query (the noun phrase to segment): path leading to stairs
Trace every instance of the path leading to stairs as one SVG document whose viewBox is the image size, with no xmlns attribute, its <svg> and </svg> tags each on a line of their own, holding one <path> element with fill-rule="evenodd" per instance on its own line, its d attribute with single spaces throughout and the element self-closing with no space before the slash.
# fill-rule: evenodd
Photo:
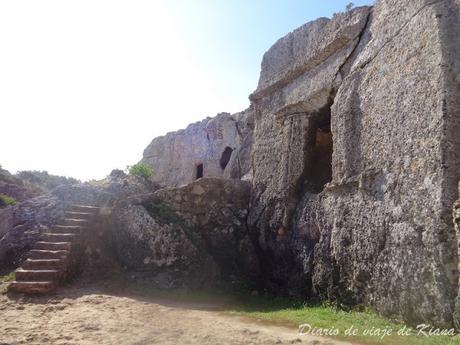
<svg viewBox="0 0 460 345">
<path fill-rule="evenodd" d="M 57 294 L 50 296 L 42 295 L 33 297 L 25 295 L 10 298 L 0 294 L 0 343 L 12 344 L 87 345 L 145 345 L 149 344 L 174 345 L 188 344 L 193 345 L 236 345 L 261 344 L 266 345 L 277 344 L 342 345 L 351 343 L 334 341 L 329 339 L 301 336 L 293 329 L 268 325 L 233 316 L 229 316 L 201 305 L 183 305 L 131 294 L 127 290 L 116 293 L 92 286 L 86 287 L 77 284 L 70 287 L 58 289 Z"/>
</svg>

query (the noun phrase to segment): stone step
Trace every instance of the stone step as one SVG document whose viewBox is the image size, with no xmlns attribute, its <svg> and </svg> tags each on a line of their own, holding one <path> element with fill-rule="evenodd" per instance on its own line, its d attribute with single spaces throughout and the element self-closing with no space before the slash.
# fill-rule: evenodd
<svg viewBox="0 0 460 345">
<path fill-rule="evenodd" d="M 41 240 L 45 242 L 71 242 L 76 239 L 77 235 L 72 233 L 45 233 L 40 236 Z"/>
<path fill-rule="evenodd" d="M 99 207 L 90 206 L 80 205 L 73 205 L 71 210 L 74 212 L 79 212 L 88 213 L 97 214 L 99 213 L 101 208 Z"/>
<path fill-rule="evenodd" d="M 55 225 L 50 231 L 50 233 L 59 233 L 74 234 L 79 235 L 83 231 L 84 227 L 79 225 Z"/>
<path fill-rule="evenodd" d="M 91 220 L 94 216 L 94 214 L 89 212 L 80 212 L 70 211 L 66 211 L 65 214 L 66 218 L 76 219 L 80 219 Z"/>
<path fill-rule="evenodd" d="M 46 293 L 51 291 L 56 288 L 56 284 L 51 281 L 12 281 L 8 287 L 8 291 L 18 292 L 31 294 Z"/>
<path fill-rule="evenodd" d="M 56 259 L 65 258 L 69 255 L 69 251 L 67 250 L 42 250 L 34 249 L 29 252 L 28 258 L 33 259 Z"/>
<path fill-rule="evenodd" d="M 20 268 L 15 271 L 16 281 L 58 281 L 62 271 L 56 270 L 27 270 Z"/>
<path fill-rule="evenodd" d="M 30 259 L 30 258 L 23 262 L 22 267 L 23 269 L 28 270 L 44 270 L 63 269 L 65 268 L 66 260 L 62 258 L 58 259 Z"/>
<path fill-rule="evenodd" d="M 53 242 L 39 241 L 35 243 L 34 248 L 34 249 L 45 250 L 55 250 L 53 251 L 60 250 L 65 250 L 70 251 L 71 247 L 71 242 Z"/>
<path fill-rule="evenodd" d="M 57 225 L 74 226 L 85 226 L 88 224 L 88 220 L 84 219 L 77 219 L 69 218 L 65 218 Z"/>
</svg>

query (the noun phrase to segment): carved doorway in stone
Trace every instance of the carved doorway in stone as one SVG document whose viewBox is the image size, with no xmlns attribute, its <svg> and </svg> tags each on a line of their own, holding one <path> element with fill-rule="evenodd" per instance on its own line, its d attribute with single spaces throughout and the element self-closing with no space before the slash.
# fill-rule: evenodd
<svg viewBox="0 0 460 345">
<path fill-rule="evenodd" d="M 201 163 L 196 166 L 196 179 L 202 178 L 204 176 L 203 163 Z"/>
</svg>

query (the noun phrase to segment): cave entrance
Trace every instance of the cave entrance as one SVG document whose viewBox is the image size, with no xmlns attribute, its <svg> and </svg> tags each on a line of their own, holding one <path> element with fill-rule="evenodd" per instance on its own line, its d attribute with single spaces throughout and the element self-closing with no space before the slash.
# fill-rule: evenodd
<svg viewBox="0 0 460 345">
<path fill-rule="evenodd" d="M 233 149 L 229 147 L 226 147 L 223 152 L 220 161 L 220 168 L 221 166 L 222 170 L 226 170 L 225 169 L 229 162 L 233 151 Z"/>
<path fill-rule="evenodd" d="M 201 163 L 196 166 L 196 179 L 199 179 L 203 177 L 203 163 Z"/>
<path fill-rule="evenodd" d="M 332 181 L 332 165 L 333 139 L 331 129 L 331 114 L 330 107 L 328 106 L 312 116 L 310 123 L 307 144 L 307 148 L 306 175 L 306 187 L 307 191 L 317 194 L 323 190 L 326 184 Z"/>
</svg>

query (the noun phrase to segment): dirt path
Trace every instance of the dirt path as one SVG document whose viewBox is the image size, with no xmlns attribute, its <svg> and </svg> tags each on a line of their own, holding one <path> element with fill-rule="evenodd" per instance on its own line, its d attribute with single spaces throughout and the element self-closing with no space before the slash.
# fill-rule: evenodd
<svg viewBox="0 0 460 345">
<path fill-rule="evenodd" d="M 186 344 L 207 345 L 230 344 L 234 345 L 251 344 L 278 344 L 343 345 L 351 343 L 334 341 L 324 338 L 301 336 L 293 329 L 268 325 L 238 317 L 225 315 L 219 311 L 203 310 L 206 306 L 181 305 L 122 294 L 117 295 L 103 292 L 99 289 L 88 287 L 74 287 L 63 289 L 51 297 L 20 297 L 0 295 L 0 344 L 71 345 L 75 344 L 102 345 L 108 344 L 125 345 L 158 344 L 171 345 Z"/>
</svg>

